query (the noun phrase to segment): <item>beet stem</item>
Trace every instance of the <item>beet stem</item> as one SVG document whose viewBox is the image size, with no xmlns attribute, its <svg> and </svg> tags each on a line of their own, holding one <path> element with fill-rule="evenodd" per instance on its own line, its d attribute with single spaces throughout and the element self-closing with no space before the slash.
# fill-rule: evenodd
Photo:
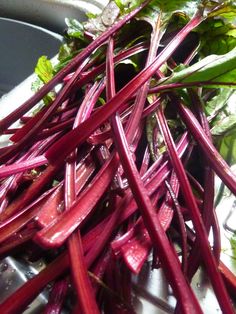
<svg viewBox="0 0 236 314">
<path fill-rule="evenodd" d="M 162 109 L 158 109 L 157 112 L 159 127 L 163 135 L 165 143 L 167 147 L 172 164 L 180 183 L 180 187 L 185 198 L 186 204 L 191 214 L 193 223 L 196 233 L 198 240 L 201 245 L 201 249 L 204 262 L 205 265 L 210 278 L 219 303 L 221 308 L 223 312 L 226 311 L 233 314 L 232 304 L 229 298 L 223 282 L 222 278 L 219 273 L 217 267 L 216 262 L 212 254 L 207 235 L 201 216 L 194 197 L 182 163 L 178 156 L 175 145 Z"/>
<path fill-rule="evenodd" d="M 14 122 L 20 118 L 35 105 L 49 92 L 59 83 L 61 82 L 63 78 L 88 57 L 92 52 L 106 41 L 111 35 L 115 33 L 124 25 L 130 20 L 147 5 L 151 0 L 144 2 L 138 7 L 128 14 L 121 20 L 116 23 L 99 36 L 98 38 L 93 41 L 79 54 L 67 65 L 59 72 L 46 84 L 40 89 L 38 93 L 34 94 L 31 98 L 9 115 L 0 121 L 0 133 L 6 129 Z"/>
</svg>

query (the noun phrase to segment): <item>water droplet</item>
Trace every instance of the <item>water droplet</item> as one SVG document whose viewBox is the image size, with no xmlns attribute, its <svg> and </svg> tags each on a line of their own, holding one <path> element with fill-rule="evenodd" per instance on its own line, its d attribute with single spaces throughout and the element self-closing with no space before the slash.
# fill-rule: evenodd
<svg viewBox="0 0 236 314">
<path fill-rule="evenodd" d="M 9 289 L 13 282 L 13 280 L 11 279 L 7 279 L 5 282 L 6 285 L 5 288 L 7 291 Z"/>
<path fill-rule="evenodd" d="M 64 211 L 64 202 L 62 202 L 57 206 L 57 210 L 60 214 L 61 213 Z"/>
<path fill-rule="evenodd" d="M 196 284 L 197 288 L 200 288 L 201 284 L 200 286 L 200 283 L 198 283 Z"/>
<path fill-rule="evenodd" d="M 4 262 L 0 264 L 0 274 L 7 270 L 8 268 L 8 264 Z"/>
<path fill-rule="evenodd" d="M 31 271 L 27 271 L 25 274 L 25 276 L 29 279 L 33 277 L 34 277 L 35 274 Z"/>
</svg>

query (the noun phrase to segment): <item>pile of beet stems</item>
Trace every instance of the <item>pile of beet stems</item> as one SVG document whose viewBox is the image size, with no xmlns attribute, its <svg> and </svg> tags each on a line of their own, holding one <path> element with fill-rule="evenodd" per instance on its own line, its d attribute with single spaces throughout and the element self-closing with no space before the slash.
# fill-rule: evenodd
<svg viewBox="0 0 236 314">
<path fill-rule="evenodd" d="M 209 278 L 222 312 L 235 313 L 229 295 L 236 295 L 236 277 L 220 260 L 220 234 L 214 207 L 214 173 L 236 194 L 236 177 L 213 146 L 209 126 L 197 88 L 182 84 L 161 85 L 154 88 L 150 87 L 151 78 L 156 75 L 163 78 L 160 68 L 168 60 L 191 31 L 205 19 L 199 12 L 172 38 L 163 50 L 159 53 L 160 37 L 160 19 L 156 20 L 149 47 L 145 41 L 115 54 L 116 35 L 119 29 L 135 16 L 148 3 L 145 3 L 122 18 L 93 41 L 22 106 L 0 121 L 1 134 L 11 134 L 12 145 L 0 149 L 1 206 L 0 219 L 0 257 L 20 254 L 23 249 L 46 259 L 48 263 L 45 269 L 9 296 L 0 306 L 1 313 L 21 313 L 49 283 L 54 283 L 44 313 L 59 313 L 70 296 L 74 313 L 133 313 L 131 273 L 138 274 L 152 252 L 154 267 L 161 267 L 177 301 L 176 313 L 204 313 L 189 283 L 201 264 Z M 122 60 L 147 50 L 146 62 L 143 69 L 121 89 L 116 91 L 115 65 Z M 151 154 L 144 136 L 146 118 L 151 114 L 155 115 L 156 123 L 165 143 L 166 151 L 151 162 Z M 186 130 L 178 139 L 174 139 L 166 119 L 163 99 L 168 98 L 186 126 Z M 193 138 L 204 154 L 202 184 L 185 169 L 194 152 Z M 51 105 L 44 108 L 33 116 L 26 115 L 40 100 L 60 82 L 62 87 Z M 175 92 L 176 87 L 187 87 L 193 108 L 187 108 Z M 106 61 L 97 65 L 93 62 L 92 53 L 101 46 L 106 47 Z M 177 241 L 181 249 L 181 263 L 170 235 L 173 229 L 178 236 Z M 106 104 L 101 107 L 96 106 L 100 98 L 105 92 Z M 208 236 L 212 227 L 214 238 L 213 248 L 209 245 Z M 9 128 L 19 118 L 24 125 L 20 128 Z M 193 232 L 185 222 L 190 220 L 195 228 Z M 147 102 L 148 93 L 152 95 L 152 104 Z M 83 89 L 83 94 L 78 101 L 77 93 Z M 186 65 L 192 58 L 191 54 L 186 60 Z M 193 189 L 197 191 L 197 196 L 193 193 Z"/>
</svg>

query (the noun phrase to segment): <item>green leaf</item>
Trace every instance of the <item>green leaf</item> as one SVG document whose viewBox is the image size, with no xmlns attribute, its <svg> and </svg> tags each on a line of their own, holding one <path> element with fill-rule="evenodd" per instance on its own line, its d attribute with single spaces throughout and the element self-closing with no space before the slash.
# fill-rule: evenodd
<svg viewBox="0 0 236 314">
<path fill-rule="evenodd" d="M 230 0 L 226 1 L 222 1 L 221 3 L 216 9 L 209 13 L 208 17 L 222 17 L 232 22 L 235 21 L 236 9 L 236 2 L 233 0 Z"/>
<path fill-rule="evenodd" d="M 185 22 L 193 16 L 197 11 L 201 2 L 201 0 L 196 0 L 192 1 L 188 0 L 175 0 L 171 1 L 153 0 L 139 13 L 138 17 L 145 20 L 150 23 L 154 28 L 159 15 L 161 14 L 162 22 L 163 26 L 164 25 L 169 22 L 169 21 L 174 14 L 176 14 L 181 15 L 183 19 L 184 17 Z"/>
<path fill-rule="evenodd" d="M 56 73 L 60 70 L 65 66 L 66 66 L 71 59 L 81 51 L 81 49 L 75 49 L 78 47 L 76 47 L 71 44 L 72 45 L 66 44 L 62 44 L 59 50 L 58 56 L 58 60 L 61 61 L 55 65 L 54 68 L 54 73 Z"/>
<path fill-rule="evenodd" d="M 156 1 L 156 0 L 152 2 L 151 3 L 150 5 L 155 2 L 158 5 L 162 12 L 172 14 L 176 12 L 180 12 L 183 13 L 190 18 L 196 13 L 196 11 L 201 3 L 203 1 L 197 0 L 193 1 L 185 0 L 176 0 L 170 1 L 166 0 L 164 1 L 160 0 Z"/>
<path fill-rule="evenodd" d="M 120 0 L 116 0 L 114 1 L 121 11 L 122 10 L 124 9 L 124 5 L 122 1 Z"/>
<path fill-rule="evenodd" d="M 204 48 L 204 54 L 213 54 L 215 53 L 219 55 L 224 54 L 236 47 L 236 38 L 235 38 L 231 36 L 224 35 L 220 35 L 211 40 L 210 38 L 209 40 L 206 44 Z"/>
<path fill-rule="evenodd" d="M 236 250 L 236 233 L 234 233 L 230 239 L 230 243 L 232 250 Z"/>
<path fill-rule="evenodd" d="M 222 136 L 231 131 L 234 129 L 235 132 L 236 130 L 236 115 L 230 115 L 219 121 L 218 122 L 211 130 L 212 135 L 217 136 Z"/>
<path fill-rule="evenodd" d="M 216 116 L 220 111 L 224 109 L 227 104 L 228 101 L 233 94 L 235 94 L 235 91 L 231 89 L 227 89 L 224 88 L 220 89 L 219 88 L 217 95 L 210 100 L 211 101 L 206 102 L 205 107 L 205 111 L 208 117 L 209 115 L 210 119 L 210 120 Z"/>
<path fill-rule="evenodd" d="M 230 30 L 227 32 L 227 35 L 231 36 L 235 38 L 236 38 L 236 29 L 235 28 Z"/>
<path fill-rule="evenodd" d="M 84 28 L 82 24 L 77 20 L 72 18 L 65 18 L 65 22 L 68 28 L 67 29 L 67 33 L 69 37 L 78 38 L 82 40 L 84 40 Z"/>
<path fill-rule="evenodd" d="M 236 84 L 235 80 L 236 74 L 236 48 L 227 53 L 223 55 L 211 55 L 205 58 L 184 70 L 172 74 L 169 78 L 161 80 L 162 84 L 178 83 L 212 82 L 212 86 L 220 86 L 220 83 L 228 83 L 228 87 L 236 88 Z M 214 84 L 215 81 L 218 84 Z"/>
<path fill-rule="evenodd" d="M 102 106 L 106 104 L 106 102 L 104 98 L 100 97 L 99 96 L 98 102 L 99 100 L 100 105 L 102 105 Z"/>
<path fill-rule="evenodd" d="M 161 13 L 160 7 L 158 3 L 155 2 L 157 1 L 151 1 L 151 3 L 144 8 L 138 15 L 137 18 L 145 21 L 151 24 L 152 28 L 154 29 L 159 17 Z"/>
<path fill-rule="evenodd" d="M 93 13 L 87 12 L 86 15 L 89 19 L 94 18 L 95 18 L 99 15 Z"/>
<path fill-rule="evenodd" d="M 31 90 L 36 93 L 44 84 L 43 83 L 39 77 L 37 77 L 34 82 L 32 82 L 31 86 Z"/>
<path fill-rule="evenodd" d="M 51 61 L 46 57 L 48 56 L 41 56 L 38 60 L 37 64 L 35 68 L 35 72 L 44 84 L 48 82 L 52 79 L 53 75 L 53 67 Z"/>
<path fill-rule="evenodd" d="M 229 135 L 222 137 L 218 144 L 215 144 L 219 147 L 218 149 L 222 157 L 226 160 L 229 165 L 232 165 L 236 163 L 236 130 L 233 130 L 235 131 L 229 134 Z"/>
<path fill-rule="evenodd" d="M 43 101 L 45 105 L 49 105 L 50 104 L 55 100 L 56 94 L 54 91 L 52 91 L 50 92 L 43 97 Z"/>
<path fill-rule="evenodd" d="M 174 72 L 176 73 L 188 68 L 188 66 L 184 64 L 181 63 L 175 67 Z"/>
<path fill-rule="evenodd" d="M 37 92 L 38 92 L 40 88 L 44 85 L 44 83 L 38 76 L 33 83 L 31 85 L 31 90 L 36 93 Z M 53 101 L 55 100 L 56 95 L 54 91 L 51 91 L 43 97 L 43 101 L 44 105 L 48 105 Z M 42 104 L 41 106 L 39 106 L 33 111 L 33 115 L 34 115 L 39 111 L 40 111 L 43 106 Z"/>
<path fill-rule="evenodd" d="M 139 68 L 138 67 L 137 63 L 130 59 L 127 59 L 120 61 L 119 64 L 132 65 L 134 68 L 135 69 Z"/>
<path fill-rule="evenodd" d="M 72 52 L 71 48 L 68 44 L 64 44 L 60 46 L 58 56 L 58 60 L 61 61 L 62 61 L 71 56 L 71 52 Z"/>
<path fill-rule="evenodd" d="M 129 13 L 131 11 L 135 8 L 142 4 L 145 1 L 143 0 L 116 0 L 114 1 L 119 8 L 122 15 L 125 14 Z"/>
<path fill-rule="evenodd" d="M 38 76 L 36 80 L 32 83 L 31 87 L 32 91 L 37 92 L 41 87 L 52 79 L 54 75 L 54 69 L 52 64 L 50 60 L 48 60 L 46 56 L 41 56 L 38 60 L 37 64 L 35 68 L 35 72 Z M 43 101 L 45 105 L 49 105 L 55 98 L 55 91 L 51 91 L 43 97 Z"/>
<path fill-rule="evenodd" d="M 234 25 L 226 20 L 221 19 L 217 18 L 217 19 L 210 18 L 201 23 L 200 25 L 196 30 L 200 37 L 201 46 L 200 51 L 201 55 L 204 56 L 212 54 L 224 54 L 236 47 L 236 30 Z"/>
</svg>

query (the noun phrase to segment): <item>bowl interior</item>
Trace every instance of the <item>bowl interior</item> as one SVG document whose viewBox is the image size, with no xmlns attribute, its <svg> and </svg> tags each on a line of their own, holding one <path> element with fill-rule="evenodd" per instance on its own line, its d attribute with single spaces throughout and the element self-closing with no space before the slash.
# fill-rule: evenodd
<svg viewBox="0 0 236 314">
<path fill-rule="evenodd" d="M 42 55 L 47 55 L 50 59 L 56 54 L 62 40 L 61 36 L 55 33 L 49 31 L 43 28 L 19 21 L 5 18 L 0 18 L 0 40 L 1 44 L 0 55 L 0 96 L 6 93 L 34 72 L 34 68 L 38 58 Z"/>
</svg>

